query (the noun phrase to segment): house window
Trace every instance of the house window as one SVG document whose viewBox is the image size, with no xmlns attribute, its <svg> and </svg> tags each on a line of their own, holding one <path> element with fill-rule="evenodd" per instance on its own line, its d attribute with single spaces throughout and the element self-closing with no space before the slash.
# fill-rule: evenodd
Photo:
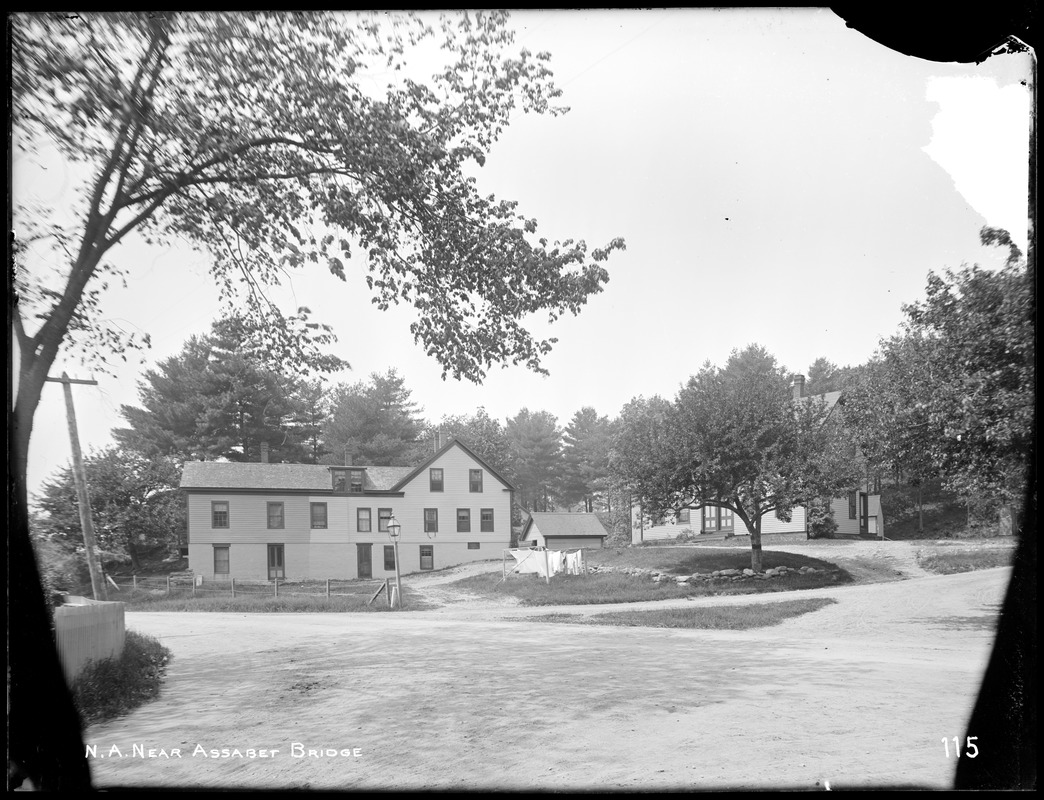
<svg viewBox="0 0 1044 800">
<path fill-rule="evenodd" d="M 346 493 L 347 489 L 347 471 L 345 470 L 336 469 L 331 471 L 333 491 L 340 494 Z"/>
<path fill-rule="evenodd" d="M 848 493 L 849 515 L 849 519 L 857 519 L 857 491 L 852 491 Z"/>
<path fill-rule="evenodd" d="M 230 561 L 229 553 L 230 549 L 230 545 L 213 545 L 214 565 L 214 575 L 227 575 L 230 571 L 229 567 Z"/>
<path fill-rule="evenodd" d="M 493 509 L 490 508 L 486 509 L 481 509 L 480 516 L 480 532 L 494 532 L 494 522 Z"/>
<path fill-rule="evenodd" d="M 420 545 L 420 570 L 433 570 L 433 545 Z"/>
<path fill-rule="evenodd" d="M 690 524 L 690 509 L 683 509 L 677 512 L 677 522 L 680 524 Z"/>
<path fill-rule="evenodd" d="M 349 470 L 349 493 L 362 493 L 364 484 L 364 470 Z"/>
<path fill-rule="evenodd" d="M 733 530 L 734 526 L 734 513 L 729 509 L 706 506 L 702 508 L 703 526 L 703 532 L 728 531 Z"/>
<path fill-rule="evenodd" d="M 357 508 L 357 531 L 368 533 L 371 531 L 371 508 Z"/>
<path fill-rule="evenodd" d="M 470 509 L 464 508 L 457 508 L 457 532 L 470 532 Z"/>
<path fill-rule="evenodd" d="M 473 469 L 469 471 L 469 486 L 470 492 L 476 492 L 481 493 L 483 490 L 483 470 L 479 469 Z"/>
<path fill-rule="evenodd" d="M 439 468 L 432 468 L 429 470 L 430 476 L 430 491 L 435 492 L 442 492 L 444 489 L 443 474 L 443 469 Z"/>
<path fill-rule="evenodd" d="M 393 516 L 391 508 L 378 508 L 378 531 L 387 533 L 389 530 L 389 524 L 392 517 Z"/>
<path fill-rule="evenodd" d="M 384 545 L 384 569 L 387 571 L 395 571 L 395 560 L 394 545 Z"/>
<path fill-rule="evenodd" d="M 314 502 L 310 504 L 311 529 L 326 529 L 328 526 L 327 503 L 323 502 Z"/>
<path fill-rule="evenodd" d="M 438 509 L 424 509 L 424 531 L 427 533 L 437 533 L 438 529 Z"/>
<path fill-rule="evenodd" d="M 476 550 L 480 549 L 480 542 L 468 542 L 467 549 L 470 550 Z"/>
<path fill-rule="evenodd" d="M 226 501 L 212 501 L 212 528 L 229 528 L 229 503 Z"/>
<path fill-rule="evenodd" d="M 281 502 L 269 502 L 267 505 L 267 527 L 270 529 L 284 529 L 284 504 Z"/>
</svg>

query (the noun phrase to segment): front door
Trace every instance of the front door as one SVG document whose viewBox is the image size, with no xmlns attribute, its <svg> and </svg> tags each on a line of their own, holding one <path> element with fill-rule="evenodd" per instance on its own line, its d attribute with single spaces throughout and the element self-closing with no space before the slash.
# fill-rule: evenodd
<svg viewBox="0 0 1044 800">
<path fill-rule="evenodd" d="M 358 568 L 358 577 L 361 579 L 372 579 L 372 544 L 357 544 Z"/>
<path fill-rule="evenodd" d="M 285 578 L 284 563 L 284 545 L 280 544 L 268 544 L 268 576 L 269 580 L 280 579 Z"/>
<path fill-rule="evenodd" d="M 860 534 L 864 534 L 868 533 L 868 495 L 864 493 L 860 493 L 859 500 L 859 530 Z"/>
</svg>

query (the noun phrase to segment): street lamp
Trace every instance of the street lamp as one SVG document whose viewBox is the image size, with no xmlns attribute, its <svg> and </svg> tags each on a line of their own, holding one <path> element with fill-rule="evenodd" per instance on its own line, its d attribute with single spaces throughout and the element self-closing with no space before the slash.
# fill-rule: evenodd
<svg viewBox="0 0 1044 800">
<path fill-rule="evenodd" d="M 397 598 L 397 606 L 401 611 L 402 603 L 402 594 L 400 574 L 398 544 L 401 531 L 401 525 L 393 515 L 389 520 L 388 531 L 394 546 L 394 553 L 395 573 Z"/>
</svg>

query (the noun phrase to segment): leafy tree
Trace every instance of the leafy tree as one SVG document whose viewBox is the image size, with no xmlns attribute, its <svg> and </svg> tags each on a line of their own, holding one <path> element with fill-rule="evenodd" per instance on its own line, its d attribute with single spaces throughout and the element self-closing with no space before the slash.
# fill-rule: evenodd
<svg viewBox="0 0 1044 800">
<path fill-rule="evenodd" d="M 904 385 L 911 412 L 931 445 L 927 453 L 949 489 L 965 497 L 985 497 L 997 503 L 1021 503 L 1028 460 L 1033 447 L 1034 393 L 1034 275 L 1005 231 L 984 227 L 979 235 L 984 245 L 1007 246 L 1009 255 L 1003 268 L 993 271 L 974 266 L 940 274 L 929 273 L 925 300 L 903 307 L 907 317 L 902 333 L 881 345 L 890 382 Z"/>
<path fill-rule="evenodd" d="M 804 394 L 808 396 L 843 390 L 860 374 L 861 368 L 849 366 L 841 367 L 823 357 L 819 357 L 808 368 L 808 380 L 804 388 Z"/>
<path fill-rule="evenodd" d="M 557 482 L 560 474 L 561 440 L 562 434 L 553 415 L 545 411 L 532 412 L 523 407 L 513 419 L 507 420 L 506 429 L 511 467 L 519 494 L 518 503 L 528 511 L 551 511 L 555 506 Z"/>
<path fill-rule="evenodd" d="M 437 427 L 443 441 L 447 441 L 450 437 L 461 440 L 489 465 L 510 480 L 514 473 L 509 461 L 509 446 L 504 427 L 499 421 L 490 417 L 483 406 L 472 415 L 456 416 L 450 415 L 444 416 Z"/>
<path fill-rule="evenodd" d="M 60 207 L 17 209 L 13 330 L 20 374 L 10 410 L 10 473 L 18 477 L 12 510 L 11 572 L 26 576 L 28 592 L 13 591 L 11 616 L 20 626 L 10 636 L 10 650 L 40 655 L 31 671 L 12 668 L 12 698 L 62 697 L 60 713 L 74 719 L 55 654 L 32 628 L 47 623 L 28 534 L 25 474 L 34 417 L 45 381 L 61 348 L 73 344 L 100 358 L 140 343 L 103 324 L 98 313 L 108 281 L 123 278 L 112 262 L 115 247 L 135 234 L 158 244 L 187 240 L 211 255 L 211 270 L 227 300 L 243 288 L 245 309 L 267 334 L 267 348 L 282 364 L 295 360 L 303 372 L 323 366 L 308 342 L 324 344 L 331 332 L 308 321 L 307 311 L 287 314 L 268 301 L 263 290 L 297 268 L 314 265 L 343 280 L 358 265 L 379 308 L 406 301 L 420 312 L 411 332 L 447 373 L 479 381 L 494 363 L 522 363 L 537 371 L 554 341 L 535 339 L 521 322 L 533 313 L 576 313 L 608 280 L 603 263 L 622 240 L 589 250 L 584 241 L 536 239 L 537 222 L 518 212 L 515 203 L 480 195 L 471 175 L 517 111 L 561 114 L 545 53 L 511 52 L 514 44 L 504 11 L 444 15 L 434 27 L 419 19 L 311 13 L 40 13 L 9 16 L 11 118 L 16 146 L 33 153 L 53 148 L 83 180 L 61 196 Z M 61 760 L 62 788 L 90 787 L 89 772 L 75 723 L 60 737 L 20 700 L 12 701 L 12 762 L 40 784 L 47 756 Z M 431 42 L 446 59 L 427 83 L 406 75 L 407 50 Z M 26 265 L 55 264 L 53 275 Z"/>
<path fill-rule="evenodd" d="M 143 554 L 157 549 L 176 550 L 186 527 L 184 502 L 178 491 L 181 469 L 177 461 L 166 458 L 146 457 L 136 452 L 110 447 L 83 459 L 96 538 L 99 548 L 115 559 L 128 558 L 134 569 L 141 569 Z M 65 467 L 44 483 L 37 501 L 41 513 L 37 525 L 39 535 L 71 546 L 82 554 L 80 518 L 76 490 L 71 467 Z"/>
<path fill-rule="evenodd" d="M 789 376 L 761 346 L 753 345 L 741 352 L 735 351 L 722 369 L 708 364 L 681 389 L 673 405 L 667 408 L 662 400 L 643 409 L 641 403 L 627 410 L 629 419 L 621 424 L 624 438 L 614 444 L 614 458 L 630 465 L 623 471 L 638 478 L 631 484 L 645 512 L 656 518 L 693 504 L 731 509 L 751 534 L 752 570 L 762 569 L 761 529 L 764 516 L 771 513 L 788 522 L 794 507 L 841 494 L 855 481 L 853 462 L 826 405 L 817 398 L 793 400 Z M 639 447 L 647 441 L 649 450 L 624 456 L 625 447 Z M 650 465 L 649 476 L 640 476 L 642 465 Z"/>
<path fill-rule="evenodd" d="M 671 402 L 657 395 L 647 399 L 638 396 L 625 405 L 615 422 L 609 457 L 610 472 L 616 483 L 628 487 L 633 496 L 643 505 L 653 498 L 669 496 L 677 483 L 679 439 L 674 428 L 674 409 Z"/>
<path fill-rule="evenodd" d="M 385 374 L 373 373 L 369 380 L 336 387 L 332 393 L 329 415 L 323 428 L 323 438 L 329 453 L 325 463 L 345 463 L 346 456 L 351 456 L 354 463 L 387 466 L 407 466 L 417 463 L 427 454 L 423 422 L 404 380 L 393 368 Z"/>
<path fill-rule="evenodd" d="M 587 512 L 595 512 L 596 497 L 605 493 L 608 487 L 610 435 L 610 424 L 607 417 L 598 415 L 593 407 L 585 407 L 576 412 L 563 434 L 563 461 L 559 492 L 562 502 L 568 505 L 583 502 Z"/>
<path fill-rule="evenodd" d="M 131 427 L 114 431 L 115 438 L 126 447 L 154 455 L 170 455 L 193 460 L 224 458 L 234 461 L 259 461 L 262 442 L 269 446 L 269 460 L 293 462 L 310 461 L 317 445 L 307 441 L 316 435 L 309 425 L 318 409 L 307 404 L 315 401 L 316 386 L 306 384 L 271 362 L 263 353 L 254 331 L 242 318 L 232 317 L 215 322 L 210 335 L 190 338 L 181 353 L 160 363 L 155 370 L 146 371 L 138 389 L 142 407 L 123 406 L 121 412 Z"/>
</svg>

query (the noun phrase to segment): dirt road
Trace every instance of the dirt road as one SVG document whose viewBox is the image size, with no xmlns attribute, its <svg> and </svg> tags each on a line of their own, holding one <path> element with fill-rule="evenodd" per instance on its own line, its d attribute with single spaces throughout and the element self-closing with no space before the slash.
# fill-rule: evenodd
<svg viewBox="0 0 1044 800">
<path fill-rule="evenodd" d="M 396 613 L 263 615 L 190 613 L 127 613 L 128 627 L 159 637 L 175 654 L 161 698 L 123 719 L 91 727 L 86 733 L 96 786 L 211 787 L 215 788 L 613 790 L 816 787 L 951 786 L 955 769 L 951 737 L 962 737 L 991 647 L 994 622 L 1010 570 L 994 570 L 816 590 L 801 594 L 833 596 L 839 603 L 772 628 L 746 632 L 689 631 L 566 625 L 524 620 L 549 609 L 455 603 L 438 610 Z M 684 605 L 782 600 L 790 595 L 671 601 Z M 569 611 L 606 612 L 603 606 Z"/>
</svg>

